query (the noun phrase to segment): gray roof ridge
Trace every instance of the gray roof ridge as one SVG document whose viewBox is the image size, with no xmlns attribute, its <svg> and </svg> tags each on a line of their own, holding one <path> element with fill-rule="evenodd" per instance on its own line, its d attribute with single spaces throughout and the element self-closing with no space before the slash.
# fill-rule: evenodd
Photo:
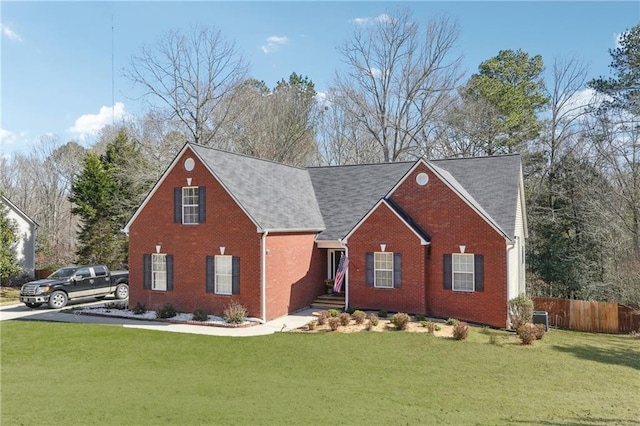
<svg viewBox="0 0 640 426">
<path fill-rule="evenodd" d="M 425 161 L 432 162 L 450 161 L 459 160 L 483 159 L 498 159 L 506 157 L 522 156 L 520 153 L 506 153 L 508 154 L 487 155 L 468 157 L 453 157 L 434 159 L 425 159 Z"/>
<path fill-rule="evenodd" d="M 383 166 L 393 164 L 414 164 L 417 160 L 415 161 L 405 161 L 389 162 L 367 163 L 352 164 L 336 165 L 314 166 L 307 166 L 306 169 L 317 169 L 340 168 L 354 167 L 365 166 Z"/>
<path fill-rule="evenodd" d="M 191 147 L 197 147 L 196 150 L 201 148 L 216 151 L 224 154 L 228 154 L 246 158 L 252 160 L 254 160 L 269 163 L 274 165 L 281 166 L 303 171 L 307 169 L 307 167 L 302 167 L 289 165 L 284 163 L 278 162 L 274 160 L 265 159 L 250 155 L 231 151 L 219 148 L 196 144 L 191 142 L 186 143 Z"/>
</svg>

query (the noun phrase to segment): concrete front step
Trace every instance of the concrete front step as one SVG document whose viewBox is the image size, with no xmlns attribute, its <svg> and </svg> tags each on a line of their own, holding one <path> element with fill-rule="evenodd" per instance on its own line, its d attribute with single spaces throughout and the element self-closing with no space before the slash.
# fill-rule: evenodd
<svg viewBox="0 0 640 426">
<path fill-rule="evenodd" d="M 327 294 L 319 296 L 311 305 L 311 308 L 318 309 L 324 309 L 326 310 L 331 309 L 344 310 L 345 306 L 345 297 L 341 295 L 333 294 Z"/>
</svg>

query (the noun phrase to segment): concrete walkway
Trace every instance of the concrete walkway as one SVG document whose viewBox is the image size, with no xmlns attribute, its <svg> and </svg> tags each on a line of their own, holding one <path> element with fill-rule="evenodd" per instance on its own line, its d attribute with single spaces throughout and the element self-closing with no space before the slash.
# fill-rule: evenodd
<svg viewBox="0 0 640 426">
<path fill-rule="evenodd" d="M 57 322 L 114 325 L 123 327 L 171 332 L 198 334 L 216 336 L 242 337 L 267 335 L 283 331 L 289 331 L 305 325 L 314 318 L 312 309 L 307 309 L 278 318 L 256 326 L 237 328 L 184 324 L 174 324 L 157 321 L 128 319 L 85 315 L 80 315 L 53 310 L 40 309 L 32 310 L 21 304 L 7 306 L 0 308 L 0 321 L 11 320 L 27 320 Z"/>
</svg>

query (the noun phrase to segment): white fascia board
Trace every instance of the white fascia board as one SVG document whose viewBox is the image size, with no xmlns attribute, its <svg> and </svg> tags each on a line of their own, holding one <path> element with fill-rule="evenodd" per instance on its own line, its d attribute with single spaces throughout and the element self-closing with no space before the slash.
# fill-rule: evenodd
<svg viewBox="0 0 640 426">
<path fill-rule="evenodd" d="M 285 228 L 281 229 L 274 229 L 268 228 L 266 229 L 258 227 L 256 232 L 261 234 L 267 231 L 269 234 L 276 233 L 318 233 L 324 231 L 324 228 L 320 229 L 313 228 L 303 229 L 297 229 L 293 228 L 289 229 Z"/>
<path fill-rule="evenodd" d="M 7 198 L 3 195 L 2 196 L 2 200 L 4 200 L 8 207 L 13 210 L 19 215 L 26 221 L 33 225 L 36 227 L 36 228 L 40 226 L 29 216 L 23 211 L 19 208 Z"/>
<path fill-rule="evenodd" d="M 525 194 L 523 173 L 522 168 L 522 164 L 520 164 L 519 183 L 519 198 L 521 205 L 522 222 L 524 233 L 524 237 L 525 239 L 529 237 L 528 232 L 528 226 L 526 208 Z"/>
<path fill-rule="evenodd" d="M 352 229 L 342 240 L 344 244 L 347 244 L 348 240 L 355 232 L 370 216 L 380 205 L 384 204 L 407 228 L 413 232 L 420 241 L 420 245 L 429 245 L 430 243 L 420 236 L 412 226 L 389 205 L 385 198 L 378 201 L 369 211 Z"/>
<path fill-rule="evenodd" d="M 339 240 L 316 240 L 316 244 L 317 248 L 322 249 L 344 249 L 345 245 Z"/>
</svg>

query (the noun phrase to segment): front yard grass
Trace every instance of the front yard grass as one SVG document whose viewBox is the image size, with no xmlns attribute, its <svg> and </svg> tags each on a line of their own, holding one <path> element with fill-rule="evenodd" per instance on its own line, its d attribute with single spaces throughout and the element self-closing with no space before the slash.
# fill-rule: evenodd
<svg viewBox="0 0 640 426">
<path fill-rule="evenodd" d="M 513 335 L 493 330 L 472 328 L 466 341 L 455 341 L 422 333 L 280 333 L 266 337 L 230 338 L 160 332 L 98 325 L 14 321 L 1 323 L 1 425 L 99 424 L 393 424 L 612 424 L 637 425 L 640 421 L 640 340 L 627 336 L 596 335 L 553 330 L 531 346 L 521 346 Z"/>
</svg>

